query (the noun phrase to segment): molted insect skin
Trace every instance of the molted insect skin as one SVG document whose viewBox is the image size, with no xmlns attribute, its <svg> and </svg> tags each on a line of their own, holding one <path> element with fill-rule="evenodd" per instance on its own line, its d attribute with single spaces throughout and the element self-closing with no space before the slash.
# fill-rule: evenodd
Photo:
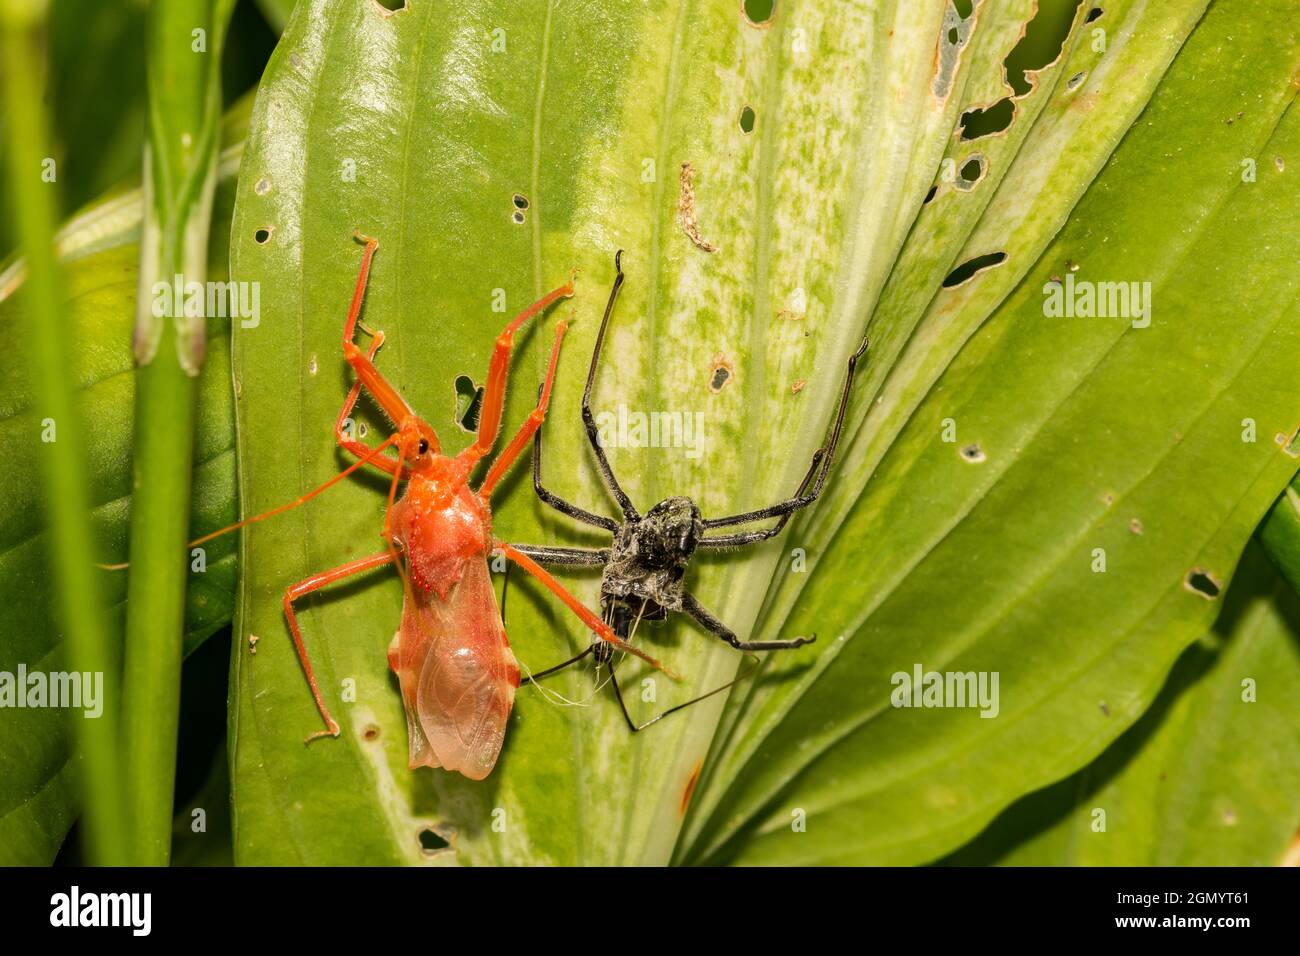
<svg viewBox="0 0 1300 956">
<path fill-rule="evenodd" d="M 415 476 L 394 511 L 394 539 L 406 557 L 408 576 L 401 625 L 389 648 L 389 665 L 399 678 L 408 725 L 409 767 L 428 766 L 458 772 L 473 780 L 483 780 L 495 767 L 521 673 L 508 643 L 491 584 L 486 557 L 491 545 L 490 515 L 475 494 L 463 485 L 450 494 L 443 483 Z"/>
<path fill-rule="evenodd" d="M 428 766 L 458 772 L 473 780 L 483 780 L 492 770 L 500 753 L 520 674 L 501 621 L 485 560 L 465 563 L 458 580 L 442 598 L 411 583 L 407 586 L 400 628 L 389 648 L 389 665 L 399 678 L 408 725 L 409 767 Z"/>
<path fill-rule="evenodd" d="M 615 620 L 640 617 L 645 620 L 664 620 L 670 610 L 680 609 L 685 571 L 703 533 L 702 519 L 698 508 L 691 499 L 679 496 L 666 499 L 653 507 L 638 521 L 625 523 L 615 537 L 602 579 L 602 606 L 615 606 Z"/>
</svg>

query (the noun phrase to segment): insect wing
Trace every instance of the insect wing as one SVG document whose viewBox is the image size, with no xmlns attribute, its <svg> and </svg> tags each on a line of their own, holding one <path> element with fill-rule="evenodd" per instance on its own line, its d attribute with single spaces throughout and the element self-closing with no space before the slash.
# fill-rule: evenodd
<svg viewBox="0 0 1300 956">
<path fill-rule="evenodd" d="M 444 600 L 413 585 L 408 585 L 401 626 L 389 650 L 390 666 L 399 677 L 408 725 L 410 767 L 430 766 L 458 772 L 473 780 L 483 780 L 492 770 L 500 752 L 519 677 L 519 668 L 505 636 L 486 562 L 470 560 Z"/>
</svg>

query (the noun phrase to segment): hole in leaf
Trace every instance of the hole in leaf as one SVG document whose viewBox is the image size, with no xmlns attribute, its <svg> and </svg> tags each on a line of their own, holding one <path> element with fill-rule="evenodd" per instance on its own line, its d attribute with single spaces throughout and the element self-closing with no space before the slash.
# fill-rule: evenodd
<svg viewBox="0 0 1300 956">
<path fill-rule="evenodd" d="M 967 162 L 963 164 L 960 170 L 960 176 L 965 183 L 972 186 L 982 178 L 984 171 L 984 162 L 983 157 L 978 155 L 970 158 Z"/>
<path fill-rule="evenodd" d="M 942 284 L 943 288 L 952 288 L 966 281 L 979 272 L 996 266 L 1005 261 L 1007 257 L 1004 252 L 997 252 L 976 257 L 965 262 L 952 271 L 944 280 Z"/>
<path fill-rule="evenodd" d="M 956 28 L 950 28 L 948 32 L 947 37 L 949 44 L 956 45 L 958 42 L 960 37 Z"/>
<path fill-rule="evenodd" d="M 515 193 L 512 198 L 513 205 L 520 210 L 526 210 L 529 206 L 529 200 L 521 194 Z"/>
<path fill-rule="evenodd" d="M 958 16 L 964 20 L 969 18 L 973 10 L 973 0 L 953 0 L 952 4 Z"/>
<path fill-rule="evenodd" d="M 936 184 L 931 187 L 922 203 L 927 204 L 932 201 L 937 193 L 938 186 Z"/>
<path fill-rule="evenodd" d="M 1085 80 L 1087 75 L 1086 72 L 1079 72 L 1072 76 L 1067 82 L 1067 89 L 1072 92 L 1076 90 L 1082 85 Z"/>
<path fill-rule="evenodd" d="M 969 141 L 1003 131 L 1010 125 L 1015 113 L 1015 105 L 1012 99 L 1008 97 L 987 108 L 981 109 L 977 108 L 963 113 L 960 122 L 963 140 Z"/>
<path fill-rule="evenodd" d="M 742 110 L 740 115 L 739 122 L 740 127 L 744 133 L 750 133 L 754 129 L 756 116 L 755 112 L 750 106 L 745 106 Z"/>
<path fill-rule="evenodd" d="M 395 12 L 403 10 L 406 6 L 406 0 L 374 0 L 374 2 L 388 11 Z"/>
<path fill-rule="evenodd" d="M 1094 7 L 1089 12 L 1085 22 L 1090 23 L 1101 17 L 1104 13 L 1103 7 Z"/>
<path fill-rule="evenodd" d="M 1068 34 L 1081 0 L 1072 3 L 1058 4 L 1040 4 L 1036 15 L 1028 24 L 1024 35 L 1013 49 L 1005 62 L 1006 80 L 1018 97 L 1026 94 L 1033 88 L 1028 73 L 1042 69 L 1058 58 Z"/>
<path fill-rule="evenodd" d="M 1034 88 L 1028 74 L 1042 69 L 1059 57 L 1081 0 L 1057 5 L 1040 4 L 1036 14 L 1027 24 L 1024 34 L 1003 63 L 1006 83 L 1012 88 L 1012 95 L 988 107 L 970 110 L 963 114 L 960 122 L 963 140 L 970 140 L 1000 132 L 1008 127 L 1015 114 L 1013 98 L 1025 96 Z"/>
<path fill-rule="evenodd" d="M 449 848 L 451 844 L 432 827 L 426 827 L 419 832 L 418 837 L 422 852 L 427 856 Z"/>
<path fill-rule="evenodd" d="M 753 25 L 762 25 L 771 20 L 775 10 L 776 0 L 744 0 L 743 8 L 746 17 Z"/>
<path fill-rule="evenodd" d="M 518 224 L 523 224 L 526 218 L 524 214 L 521 210 L 516 210 L 512 215 L 512 221 Z"/>
<path fill-rule="evenodd" d="M 265 244 L 269 239 L 271 235 L 271 228 L 261 228 L 256 231 L 254 235 L 255 241 L 259 244 Z"/>
<path fill-rule="evenodd" d="M 713 359 L 709 382 L 709 389 L 716 394 L 730 381 L 734 374 L 733 366 L 722 353 L 718 353 Z"/>
<path fill-rule="evenodd" d="M 1209 600 L 1217 599 L 1222 589 L 1219 583 L 1210 572 L 1202 568 L 1193 568 L 1186 576 L 1184 586 L 1189 590 Z"/>
<path fill-rule="evenodd" d="M 979 443 L 972 443 L 962 448 L 960 453 L 965 460 L 971 463 L 981 463 L 986 460 L 986 456 Z"/>
<path fill-rule="evenodd" d="M 457 377 L 454 382 L 455 395 L 454 420 L 457 426 L 468 432 L 477 432 L 484 393 L 483 386 L 476 386 L 470 376 L 462 374 Z"/>
</svg>

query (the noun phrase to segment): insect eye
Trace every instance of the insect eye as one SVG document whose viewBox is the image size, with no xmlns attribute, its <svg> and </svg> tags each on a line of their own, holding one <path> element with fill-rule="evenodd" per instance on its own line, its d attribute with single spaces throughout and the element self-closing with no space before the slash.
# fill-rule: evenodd
<svg viewBox="0 0 1300 956">
<path fill-rule="evenodd" d="M 428 452 L 429 445 L 427 440 L 422 438 L 419 443 L 418 452 L 421 456 Z"/>
</svg>

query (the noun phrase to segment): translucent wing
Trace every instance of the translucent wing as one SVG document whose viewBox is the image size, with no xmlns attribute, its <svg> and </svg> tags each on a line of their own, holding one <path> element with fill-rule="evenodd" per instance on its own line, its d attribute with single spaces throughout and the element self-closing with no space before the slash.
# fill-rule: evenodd
<svg viewBox="0 0 1300 956">
<path fill-rule="evenodd" d="M 408 583 L 401 625 L 389 649 L 389 665 L 399 677 L 408 725 L 410 767 L 430 766 L 458 772 L 473 780 L 483 780 L 492 770 L 499 755 L 519 678 L 519 668 L 507 641 L 485 561 L 469 560 L 445 599 Z"/>
</svg>

